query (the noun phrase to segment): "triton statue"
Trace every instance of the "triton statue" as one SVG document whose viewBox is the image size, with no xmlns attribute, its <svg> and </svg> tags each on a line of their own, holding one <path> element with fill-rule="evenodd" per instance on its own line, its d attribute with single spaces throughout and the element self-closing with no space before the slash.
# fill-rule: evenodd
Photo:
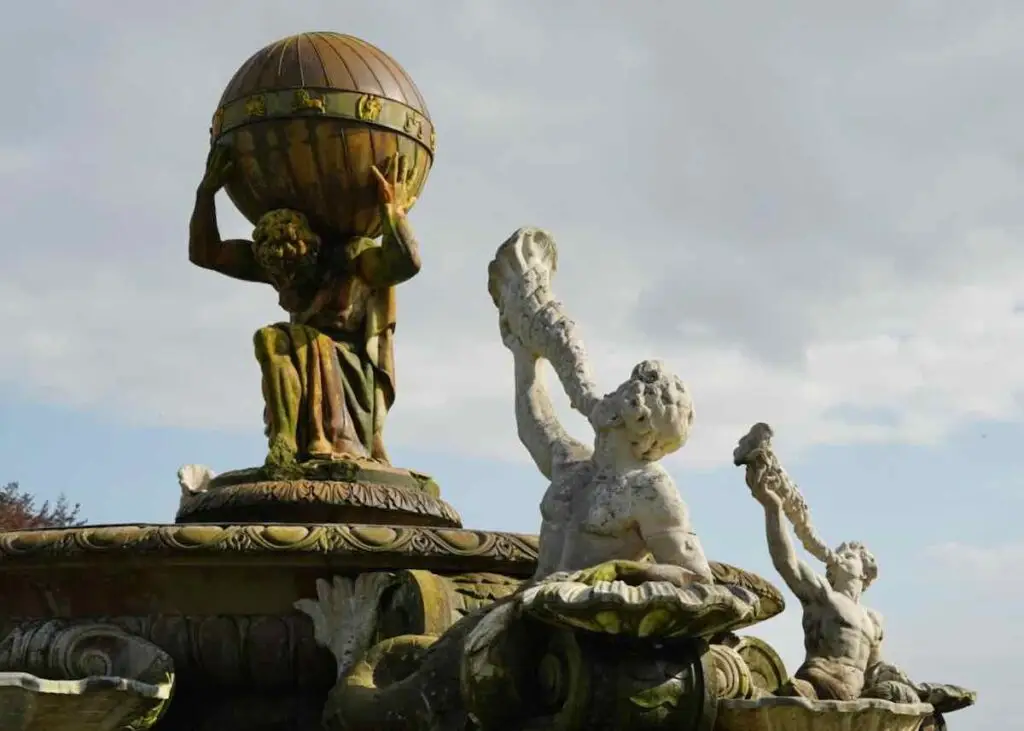
<svg viewBox="0 0 1024 731">
<path fill-rule="evenodd" d="M 771 445 L 772 430 L 766 423 L 755 424 L 734 451 L 734 464 L 746 467 L 746 483 L 764 508 L 769 551 L 775 568 L 802 605 L 806 658 L 783 693 L 819 700 L 840 701 L 873 698 L 902 703 L 930 703 L 940 715 L 974 703 L 974 693 L 956 686 L 913 683 L 902 670 L 886 662 L 882 657 L 883 616 L 861 603 L 862 595 L 878 576 L 876 557 L 860 542 L 845 542 L 835 549 L 828 548 L 813 528 L 807 506 L 797 488 L 780 465 Z M 788 516 L 806 549 L 826 566 L 824 577 L 814 571 L 809 564 L 799 558 L 782 522 Z"/>
<path fill-rule="evenodd" d="M 501 334 L 515 361 L 516 413 L 519 436 L 541 473 L 551 482 L 541 503 L 540 555 L 535 579 L 559 572 L 573 572 L 614 560 L 638 561 L 652 555 L 658 567 L 643 563 L 634 569 L 681 585 L 693 581 L 712 582 L 711 570 L 675 482 L 658 460 L 684 446 L 695 416 L 691 397 L 684 383 L 657 361 L 644 361 L 635 367 L 629 379 L 610 394 L 599 396 L 590 376 L 585 351 L 575 327 L 549 289 L 557 258 L 553 237 L 538 229 L 525 228 L 518 231 L 500 247 L 489 269 L 489 289 L 498 308 Z M 551 361 L 575 408 L 588 418 L 596 434 L 593 449 L 573 439 L 563 428 L 553 410 L 540 370 L 543 360 Z"/>
</svg>

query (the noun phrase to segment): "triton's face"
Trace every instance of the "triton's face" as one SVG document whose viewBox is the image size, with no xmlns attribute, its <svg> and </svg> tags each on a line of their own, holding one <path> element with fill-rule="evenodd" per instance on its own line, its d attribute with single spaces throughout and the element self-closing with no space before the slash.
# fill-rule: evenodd
<svg viewBox="0 0 1024 731">
<path fill-rule="evenodd" d="M 829 583 L 835 590 L 853 595 L 857 595 L 866 588 L 870 581 L 865 563 L 866 559 L 863 547 L 857 544 L 853 545 L 843 544 L 834 552 L 826 570 L 826 577 Z"/>
<path fill-rule="evenodd" d="M 863 559 L 860 551 L 847 547 L 836 555 L 836 567 L 839 572 L 846 575 L 849 579 L 864 579 L 864 570 Z"/>
</svg>

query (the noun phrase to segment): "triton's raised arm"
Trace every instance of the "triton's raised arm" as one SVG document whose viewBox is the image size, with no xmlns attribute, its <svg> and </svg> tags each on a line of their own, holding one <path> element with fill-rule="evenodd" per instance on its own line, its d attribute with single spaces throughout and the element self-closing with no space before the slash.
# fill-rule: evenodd
<svg viewBox="0 0 1024 731">
<path fill-rule="evenodd" d="M 547 479 L 551 478 L 566 461 L 589 458 L 592 450 L 569 435 L 560 422 L 554 410 L 541 374 L 541 360 L 526 349 L 516 337 L 503 328 L 503 339 L 506 345 L 513 353 L 515 365 L 515 412 L 519 439 L 530 454 L 538 469 Z"/>
<path fill-rule="evenodd" d="M 782 500 L 776 493 L 759 485 L 751 487 L 754 495 L 765 509 L 766 533 L 769 551 L 773 565 L 790 589 L 802 603 L 812 602 L 831 591 L 825 578 L 814 571 L 808 563 L 799 557 L 785 527 Z"/>
<path fill-rule="evenodd" d="M 267 283 L 267 277 L 258 264 L 253 253 L 251 242 L 246 240 L 222 240 L 217 222 L 215 196 L 224 185 L 232 166 L 227 148 L 214 146 L 208 158 L 206 171 L 196 193 L 196 200 L 189 228 L 189 260 L 196 265 L 244 281 Z"/>
<path fill-rule="evenodd" d="M 825 578 L 817 574 L 810 565 L 799 557 L 784 525 L 788 504 L 798 535 L 808 550 L 822 560 L 827 558 L 828 550 L 811 526 L 809 513 L 801 496 L 780 465 L 771 447 L 772 429 L 767 424 L 757 423 L 740 441 L 733 454 L 735 465 L 745 466 L 747 484 L 752 494 L 764 508 L 768 546 L 773 565 L 793 593 L 804 603 L 814 601 L 831 590 Z"/>
</svg>

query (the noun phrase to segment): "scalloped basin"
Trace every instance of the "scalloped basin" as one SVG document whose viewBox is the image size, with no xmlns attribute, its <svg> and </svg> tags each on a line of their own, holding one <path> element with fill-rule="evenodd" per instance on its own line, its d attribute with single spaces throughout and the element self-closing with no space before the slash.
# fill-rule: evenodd
<svg viewBox="0 0 1024 731">
<path fill-rule="evenodd" d="M 113 677 L 92 677 L 80 680 L 47 680 L 23 673 L 0 673 L 0 728 L 4 731 L 119 731 L 130 724 L 138 723 L 137 729 L 147 728 L 156 721 L 166 700 L 170 697 L 171 683 L 154 685 Z"/>
<path fill-rule="evenodd" d="M 179 690 L 186 686 L 203 690 L 213 687 L 265 692 L 299 689 L 316 693 L 331 687 L 336 678 L 332 656 L 315 644 L 309 619 L 294 609 L 295 601 L 315 596 L 317 580 L 379 570 L 421 569 L 442 573 L 493 572 L 525 579 L 534 571 L 537 538 L 518 534 L 410 525 L 314 524 L 96 525 L 70 529 L 0 532 L 0 584 L 3 588 L 0 638 L 23 621 L 55 618 L 104 620 L 156 644 L 173 657 Z"/>
<path fill-rule="evenodd" d="M 508 533 L 401 525 L 317 524 L 96 525 L 70 529 L 0 532 L 0 579 L 4 588 L 4 610 L 0 628 L 9 619 L 65 617 L 70 618 L 122 616 L 294 615 L 293 602 L 315 592 L 316 580 L 370 570 L 422 569 L 443 573 L 487 571 L 525 577 L 532 575 L 536 553 L 536 537 Z"/>
<path fill-rule="evenodd" d="M 878 699 L 864 699 L 853 701 L 814 701 L 792 697 L 768 697 L 755 700 L 719 700 L 715 731 L 917 731 L 923 720 L 933 712 L 932 706 L 925 704 L 898 704 Z"/>
</svg>

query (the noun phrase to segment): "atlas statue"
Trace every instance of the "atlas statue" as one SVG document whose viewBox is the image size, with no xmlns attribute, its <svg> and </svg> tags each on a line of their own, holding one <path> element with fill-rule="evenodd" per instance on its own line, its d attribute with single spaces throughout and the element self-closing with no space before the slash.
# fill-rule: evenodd
<svg viewBox="0 0 1024 731">
<path fill-rule="evenodd" d="M 280 471 L 299 464 L 346 460 L 390 465 L 382 434 L 385 417 L 395 400 L 393 337 L 396 320 L 395 287 L 420 272 L 419 248 L 406 217 L 423 188 L 434 158 L 435 132 L 421 94 L 397 62 L 363 40 L 335 33 L 305 33 L 268 45 L 243 64 L 227 86 L 212 120 L 210 151 L 191 218 L 189 251 L 192 264 L 241 280 L 269 284 L 276 289 L 287 320 L 258 329 L 253 340 L 262 375 L 265 428 L 269 444 L 266 467 Z M 214 199 L 221 189 L 254 227 L 251 240 L 224 240 L 219 232 Z M 370 75 L 351 74 L 362 67 L 371 69 Z"/>
<path fill-rule="evenodd" d="M 392 335 L 396 321 L 394 287 L 414 276 L 421 269 L 418 245 L 405 216 L 416 199 L 409 192 L 413 169 L 402 155 L 390 158 L 384 172 L 373 166 L 379 185 L 381 219 L 386 227 L 381 243 L 358 235 L 339 242 L 314 231 L 304 213 L 291 209 L 270 210 L 258 220 L 251 240 L 224 240 L 219 233 L 214 199 L 234 167 L 227 147 L 213 147 L 199 188 L 190 226 L 189 256 L 192 263 L 239 280 L 271 284 L 278 292 L 280 305 L 288 314 L 288 321 L 259 328 L 254 337 L 256 356 L 262 371 L 266 431 L 269 441 L 268 462 L 279 465 L 304 459 L 355 457 L 389 461 L 382 439 L 383 420 L 395 397 Z"/>
</svg>

